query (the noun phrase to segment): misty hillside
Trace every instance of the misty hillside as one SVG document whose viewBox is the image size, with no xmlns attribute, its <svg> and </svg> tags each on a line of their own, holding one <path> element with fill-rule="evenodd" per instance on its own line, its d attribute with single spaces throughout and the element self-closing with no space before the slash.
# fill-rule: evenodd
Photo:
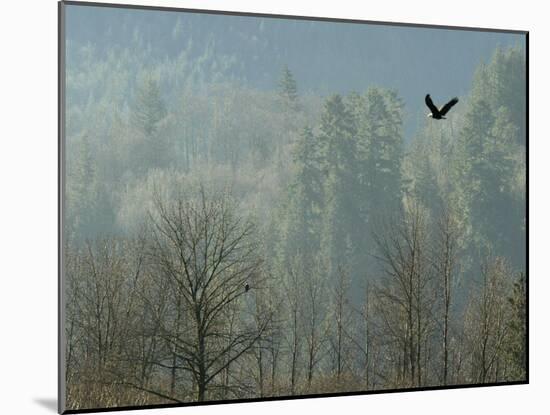
<svg viewBox="0 0 550 415">
<path fill-rule="evenodd" d="M 496 46 L 514 46 L 516 37 L 511 34 L 480 32 L 465 32 L 458 39 L 450 30 L 414 28 L 250 17 L 212 15 L 115 9 L 89 8 L 70 8 L 67 29 L 69 40 L 68 61 L 84 63 L 90 69 L 89 62 L 104 61 L 110 54 L 121 55 L 130 54 L 139 56 L 139 63 L 120 68 L 132 76 L 143 66 L 157 67 L 164 61 L 186 62 L 192 69 L 185 74 L 185 80 L 196 89 L 212 81 L 230 81 L 243 83 L 250 87 L 269 90 L 276 88 L 280 70 L 286 65 L 292 70 L 302 92 L 325 95 L 334 92 L 346 93 L 353 91 L 362 92 L 370 86 L 375 85 L 398 90 L 405 103 L 405 133 L 409 138 L 417 126 L 419 113 L 424 115 L 423 96 L 428 92 L 443 99 L 451 95 L 463 95 L 471 84 L 475 69 L 481 63 L 489 59 Z M 81 57 L 82 47 L 87 50 L 89 61 L 76 60 Z M 164 84 L 168 96 L 173 89 Z M 69 93 L 79 94 L 75 89 L 69 89 Z M 85 101 L 88 96 L 76 95 Z"/>
</svg>

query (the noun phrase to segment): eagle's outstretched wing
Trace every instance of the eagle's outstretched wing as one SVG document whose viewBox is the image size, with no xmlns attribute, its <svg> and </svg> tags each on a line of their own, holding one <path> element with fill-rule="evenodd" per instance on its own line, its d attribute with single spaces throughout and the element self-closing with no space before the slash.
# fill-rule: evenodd
<svg viewBox="0 0 550 415">
<path fill-rule="evenodd" d="M 455 97 L 452 99 L 443 106 L 439 111 L 441 115 L 444 115 L 459 101 L 457 97 Z"/>
<path fill-rule="evenodd" d="M 434 104 L 429 94 L 428 93 L 425 97 L 425 102 L 428 107 L 432 113 L 433 114 L 437 114 L 439 111 L 437 107 Z"/>
</svg>

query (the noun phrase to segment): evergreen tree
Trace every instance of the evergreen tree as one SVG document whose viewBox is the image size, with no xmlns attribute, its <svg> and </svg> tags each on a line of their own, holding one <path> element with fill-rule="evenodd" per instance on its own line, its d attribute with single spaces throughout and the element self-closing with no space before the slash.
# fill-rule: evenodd
<svg viewBox="0 0 550 415">
<path fill-rule="evenodd" d="M 165 117 L 167 113 L 165 105 L 158 83 L 153 77 L 149 75 L 145 79 L 137 89 L 133 111 L 133 118 L 136 125 L 147 137 L 151 137 L 157 131 L 159 122 Z"/>
<path fill-rule="evenodd" d="M 338 266 L 349 265 L 354 270 L 358 252 L 361 229 L 356 225 L 359 214 L 357 199 L 357 189 L 358 181 L 356 151 L 356 131 L 353 117 L 340 95 L 333 95 L 326 100 L 321 118 L 320 133 L 319 137 L 322 157 L 321 168 L 325 176 L 323 189 L 324 203 L 322 236 L 321 241 L 324 254 L 328 260 L 331 277 L 335 277 Z"/>
<path fill-rule="evenodd" d="M 289 68 L 285 64 L 279 83 L 279 91 L 278 89 L 279 100 L 282 110 L 280 114 L 283 119 L 280 127 L 280 135 L 276 142 L 275 155 L 275 159 L 280 169 L 285 169 L 287 166 L 287 156 L 285 148 L 290 144 L 297 140 L 297 134 L 303 123 L 301 119 L 301 106 L 298 99 L 297 84 Z"/>
<path fill-rule="evenodd" d="M 454 172 L 455 182 L 454 201 L 463 211 L 463 220 L 470 234 L 470 249 L 476 256 L 490 252 L 495 255 L 511 258 L 514 266 L 522 267 L 524 263 L 521 259 L 522 254 L 514 252 L 518 246 L 516 242 L 522 231 L 523 217 L 521 213 L 523 204 L 514 199 L 512 184 L 516 169 L 513 154 L 515 148 L 512 140 L 517 136 L 507 111 L 503 108 L 495 115 L 486 101 L 473 99 L 465 115 L 465 122 L 459 136 L 458 153 L 455 162 Z"/>
<path fill-rule="evenodd" d="M 352 96 L 350 100 L 354 105 L 353 113 L 357 124 L 356 141 L 356 187 L 354 191 L 357 196 L 358 215 L 360 219 L 357 223 L 359 261 L 357 265 L 358 271 L 373 270 L 370 259 L 374 248 L 372 234 L 374 230 L 384 219 L 385 215 L 401 207 L 402 187 L 401 169 L 403 154 L 402 119 L 402 103 L 395 93 L 377 88 L 371 88 L 360 98 Z"/>
<path fill-rule="evenodd" d="M 460 212 L 460 222 L 465 229 L 469 243 L 470 254 L 477 257 L 478 263 L 481 259 L 479 251 L 483 244 L 480 238 L 483 232 L 475 226 L 472 216 L 475 212 L 475 203 L 481 189 L 481 183 L 483 179 L 480 175 L 482 168 L 483 159 L 482 155 L 493 125 L 494 117 L 490 108 L 484 100 L 474 100 L 469 103 L 464 119 L 464 124 L 459 132 L 456 155 L 453 160 L 452 176 L 453 181 L 452 203 L 458 207 L 457 212 Z"/>
<path fill-rule="evenodd" d="M 437 174 L 431 162 L 429 155 L 429 149 L 424 145 L 415 145 L 411 151 L 412 163 L 412 170 L 413 179 L 411 191 L 412 195 L 418 200 L 437 217 L 437 210 L 440 208 L 442 199 L 437 179 Z"/>
<path fill-rule="evenodd" d="M 402 188 L 401 175 L 401 166 L 404 148 L 402 133 L 402 103 L 394 91 L 386 91 L 376 88 L 372 88 L 367 91 L 365 98 L 365 109 L 359 125 L 359 140 L 358 149 L 360 168 L 360 178 L 365 210 L 365 214 L 385 211 L 396 208 L 400 205 Z"/>
<path fill-rule="evenodd" d="M 136 93 L 134 103 L 132 110 L 132 120 L 138 134 L 137 170 L 144 172 L 147 167 L 161 167 L 165 166 L 170 154 L 169 142 L 166 134 L 160 134 L 161 123 L 167 117 L 167 110 L 157 81 L 149 74 L 138 87 Z"/>
<path fill-rule="evenodd" d="M 522 47 L 516 47 L 507 49 L 497 48 L 489 64 L 485 65 L 481 65 L 477 72 L 474 82 L 472 95 L 477 98 L 484 98 L 495 112 L 501 107 L 506 108 L 509 112 L 512 122 L 518 129 L 518 134 L 515 138 L 519 144 L 525 145 L 526 135 L 526 95 L 525 91 L 526 83 L 526 76 L 525 53 Z"/>
<path fill-rule="evenodd" d="M 319 144 L 311 128 L 306 126 L 302 131 L 294 152 L 294 176 L 288 190 L 286 205 L 284 209 L 284 222 L 283 229 L 284 235 L 281 241 L 283 245 L 281 255 L 287 259 L 296 255 L 305 257 L 314 254 L 319 251 L 320 217 L 322 206 L 322 180 L 319 162 Z"/>
<path fill-rule="evenodd" d="M 279 94 L 282 100 L 283 104 L 291 109 L 297 109 L 298 99 L 298 93 L 297 84 L 292 73 L 286 64 L 283 68 L 282 74 L 279 83 Z"/>
<path fill-rule="evenodd" d="M 111 232 L 114 219 L 113 209 L 109 199 L 106 187 L 100 184 L 88 135 L 84 135 L 80 140 L 78 158 L 68 175 L 67 182 L 67 229 L 76 240 L 82 240 L 106 233 Z"/>
<path fill-rule="evenodd" d="M 321 116 L 320 133 L 319 139 L 322 147 L 323 167 L 326 173 L 333 173 L 343 175 L 347 172 L 354 174 L 356 165 L 355 157 L 356 149 L 355 135 L 356 131 L 354 120 L 352 115 L 346 106 L 344 101 L 340 95 L 331 95 L 325 102 Z"/>
</svg>

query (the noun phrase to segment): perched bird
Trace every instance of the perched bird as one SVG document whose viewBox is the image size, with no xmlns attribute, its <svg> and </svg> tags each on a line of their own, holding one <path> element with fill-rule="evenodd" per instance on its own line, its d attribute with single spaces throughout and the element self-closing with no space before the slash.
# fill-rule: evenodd
<svg viewBox="0 0 550 415">
<path fill-rule="evenodd" d="M 247 282 L 245 285 L 245 292 L 248 292 L 250 288 L 249 284 Z"/>
<path fill-rule="evenodd" d="M 445 104 L 444 106 L 439 109 L 435 106 L 429 94 L 427 94 L 425 98 L 425 103 L 429 108 L 431 112 L 428 116 L 434 119 L 440 120 L 441 119 L 447 119 L 443 116 L 445 116 L 448 112 L 459 100 L 455 97 Z"/>
</svg>

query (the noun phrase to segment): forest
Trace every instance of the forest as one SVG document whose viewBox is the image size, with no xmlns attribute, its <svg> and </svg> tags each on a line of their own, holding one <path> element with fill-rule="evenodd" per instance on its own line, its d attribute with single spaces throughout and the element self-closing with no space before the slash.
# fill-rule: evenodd
<svg viewBox="0 0 550 415">
<path fill-rule="evenodd" d="M 354 92 L 306 93 L 289 65 L 273 70 L 273 88 L 260 88 L 226 75 L 232 57 L 214 63 L 199 56 L 161 60 L 154 68 L 143 65 L 133 70 L 139 53 L 123 47 L 100 53 L 89 43 L 69 41 L 67 46 L 66 171 L 64 214 L 65 373 L 67 410 L 441 386 L 526 381 L 526 333 L 526 151 L 525 52 L 522 45 L 496 47 L 474 71 L 467 91 L 445 121 L 422 117 L 413 133 L 405 134 L 406 105 L 398 90 L 375 84 Z M 130 44 L 145 42 L 135 34 Z M 423 95 L 412 105 L 423 106 Z"/>
</svg>

